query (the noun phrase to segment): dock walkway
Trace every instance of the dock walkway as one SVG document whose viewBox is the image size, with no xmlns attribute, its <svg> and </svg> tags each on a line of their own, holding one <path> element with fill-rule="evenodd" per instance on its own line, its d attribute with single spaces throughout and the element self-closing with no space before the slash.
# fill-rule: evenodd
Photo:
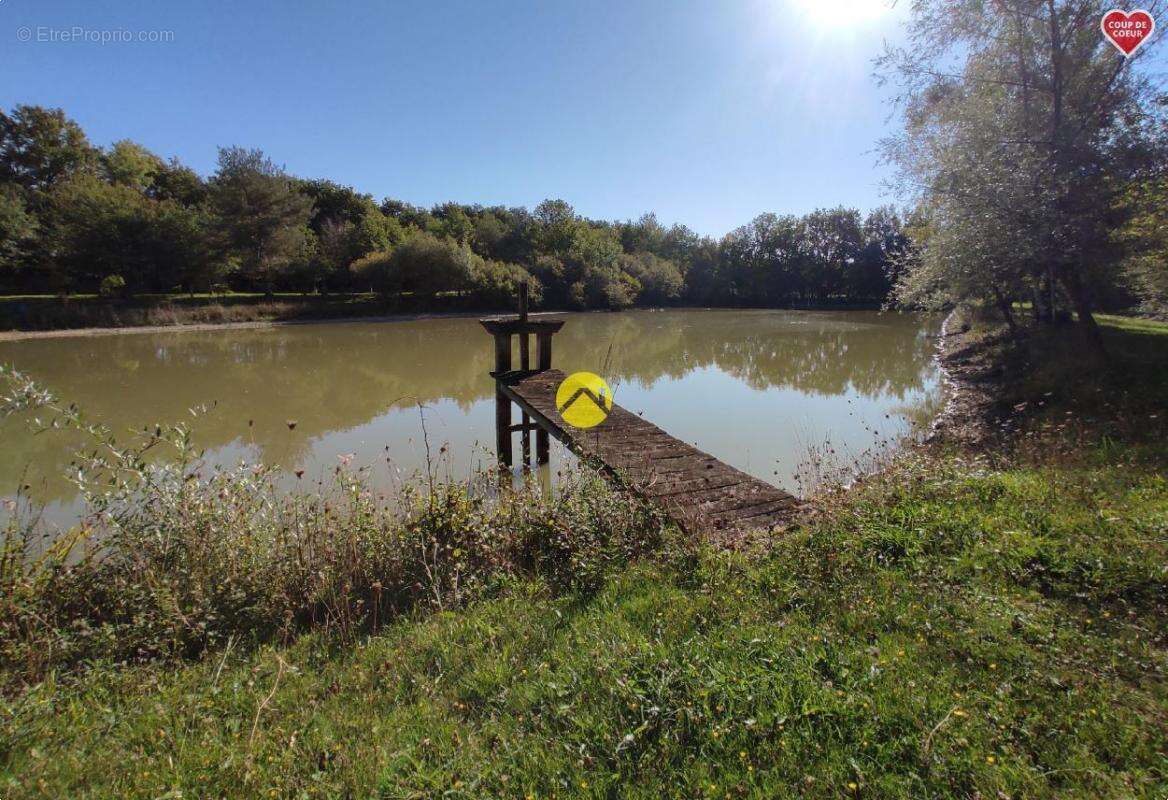
<svg viewBox="0 0 1168 800">
<path fill-rule="evenodd" d="M 541 430 L 549 433 L 582 458 L 605 469 L 620 483 L 651 502 L 688 532 L 724 535 L 779 528 L 791 517 L 798 503 L 794 496 L 722 462 L 712 456 L 672 436 L 640 416 L 614 404 L 605 422 L 593 428 L 582 430 L 566 424 L 557 409 L 555 399 L 557 389 L 566 376 L 559 369 L 494 372 L 498 391 L 521 408 Z"/>
</svg>

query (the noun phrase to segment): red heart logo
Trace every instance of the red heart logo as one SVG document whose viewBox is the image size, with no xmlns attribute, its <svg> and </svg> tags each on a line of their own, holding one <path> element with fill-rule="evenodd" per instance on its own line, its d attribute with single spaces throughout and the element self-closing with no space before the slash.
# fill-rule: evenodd
<svg viewBox="0 0 1168 800">
<path fill-rule="evenodd" d="M 1130 56 L 1146 41 L 1151 37 L 1155 27 L 1155 22 L 1151 14 L 1143 10 L 1136 10 L 1129 13 L 1121 10 L 1111 10 L 1104 15 L 1101 22 L 1101 28 L 1106 38 L 1126 56 Z"/>
</svg>

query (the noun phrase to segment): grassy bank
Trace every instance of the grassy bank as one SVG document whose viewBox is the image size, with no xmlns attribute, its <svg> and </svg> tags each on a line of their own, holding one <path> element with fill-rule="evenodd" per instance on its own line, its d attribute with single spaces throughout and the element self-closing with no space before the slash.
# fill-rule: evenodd
<svg viewBox="0 0 1168 800">
<path fill-rule="evenodd" d="M 1020 345 L 989 334 L 954 344 L 951 363 L 973 402 L 950 424 L 961 430 L 992 420 L 982 433 L 917 454 L 847 494 L 824 499 L 822 511 L 761 552 L 735 554 L 685 546 L 595 485 L 555 510 L 532 500 L 520 517 L 446 516 L 426 531 L 491 530 L 506 542 L 576 542 L 549 551 L 576 555 L 544 559 L 497 544 L 495 579 L 461 603 L 400 603 L 386 623 L 373 626 L 363 612 L 346 631 L 305 620 L 252 636 L 241 623 L 216 622 L 227 599 L 204 603 L 218 637 L 159 650 L 141 664 L 114 641 L 33 669 L 10 663 L 0 731 L 0 793 L 5 797 L 893 797 L 1163 797 L 1168 790 L 1168 487 L 1164 477 L 1168 454 L 1168 326 L 1107 320 L 1110 365 L 1091 365 L 1070 327 L 1039 332 Z M 184 574 L 164 550 L 153 564 L 153 595 L 118 620 L 131 633 L 146 609 L 172 622 L 191 602 L 169 602 Z M 147 540 L 229 527 L 193 514 L 190 525 L 146 526 Z M 400 525 L 381 519 L 366 525 L 370 542 Z M 323 582 L 342 597 L 363 596 L 342 578 Z M 336 509 L 328 531 L 345 530 L 352 518 Z M 590 563 L 589 580 L 574 586 L 569 577 Z M 399 581 L 404 588 L 427 581 L 425 570 Z M 262 583 L 244 607 L 264 606 Z M 64 616 L 45 630 L 70 629 Z"/>
</svg>

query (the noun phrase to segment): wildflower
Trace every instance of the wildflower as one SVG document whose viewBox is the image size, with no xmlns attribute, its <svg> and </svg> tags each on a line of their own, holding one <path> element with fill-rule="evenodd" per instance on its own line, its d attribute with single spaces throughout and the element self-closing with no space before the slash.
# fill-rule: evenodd
<svg viewBox="0 0 1168 800">
<path fill-rule="evenodd" d="M 986 763 L 992 765 L 996 763 L 996 758 L 992 755 L 987 755 L 985 759 Z"/>
<path fill-rule="evenodd" d="M 858 783 L 851 781 L 847 783 L 847 788 L 851 791 L 855 792 L 858 788 Z"/>
</svg>

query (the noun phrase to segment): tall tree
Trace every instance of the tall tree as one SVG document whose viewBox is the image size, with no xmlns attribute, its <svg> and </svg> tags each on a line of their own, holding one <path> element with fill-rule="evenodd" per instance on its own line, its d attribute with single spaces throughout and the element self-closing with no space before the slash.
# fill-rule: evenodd
<svg viewBox="0 0 1168 800">
<path fill-rule="evenodd" d="M 82 174 L 57 184 L 50 193 L 46 215 L 45 251 L 48 264 L 57 281 L 70 288 L 95 289 L 104 277 L 120 275 L 129 291 L 169 292 L 180 285 L 190 289 L 208 287 L 219 261 L 211 236 L 212 221 L 205 211 L 189 208 L 171 200 L 155 201 L 130 186 L 109 184 L 92 175 Z"/>
<path fill-rule="evenodd" d="M 879 63 L 883 76 L 898 83 L 905 117 L 905 133 L 883 143 L 887 155 L 899 168 L 902 188 L 919 202 L 931 234 L 899 286 L 900 299 L 909 302 L 989 301 L 997 304 L 1008 318 L 1011 300 L 1040 284 L 1050 293 L 1061 287 L 1098 346 L 1092 286 L 1114 278 L 1118 258 L 1108 245 L 1115 197 L 1131 170 L 1132 126 L 1127 121 L 1147 115 L 1147 86 L 1133 70 L 1156 43 L 1151 43 L 1127 60 L 1100 36 L 1099 21 L 1110 4 L 1092 0 L 999 0 L 957 3 L 919 0 L 912 5 L 908 46 L 888 51 Z M 1161 0 L 1146 4 L 1153 15 L 1161 11 Z"/>
<path fill-rule="evenodd" d="M 9 287 L 13 286 L 19 270 L 25 265 L 29 250 L 33 245 L 38 233 L 38 223 L 36 217 L 28 210 L 24 191 L 15 184 L 0 184 L 0 284 Z"/>
<path fill-rule="evenodd" d="M 111 183 L 130 187 L 145 192 L 153 186 L 154 179 L 164 168 L 163 160 L 141 145 L 127 139 L 123 139 L 114 143 L 106 152 L 102 153 L 100 161 L 105 178 Z"/>
<path fill-rule="evenodd" d="M 238 258 L 242 273 L 257 286 L 271 292 L 276 278 L 304 253 L 305 236 L 313 201 L 301 192 L 290 177 L 261 151 L 231 147 L 219 149 L 218 169 L 210 182 L 211 198 L 230 247 Z"/>
<path fill-rule="evenodd" d="M 37 106 L 17 105 L 9 115 L 0 110 L 0 181 L 13 182 L 31 190 L 43 190 L 76 171 L 95 165 L 98 152 L 89 143 L 81 127 L 66 116 L 61 109 L 47 109 Z"/>
</svg>

